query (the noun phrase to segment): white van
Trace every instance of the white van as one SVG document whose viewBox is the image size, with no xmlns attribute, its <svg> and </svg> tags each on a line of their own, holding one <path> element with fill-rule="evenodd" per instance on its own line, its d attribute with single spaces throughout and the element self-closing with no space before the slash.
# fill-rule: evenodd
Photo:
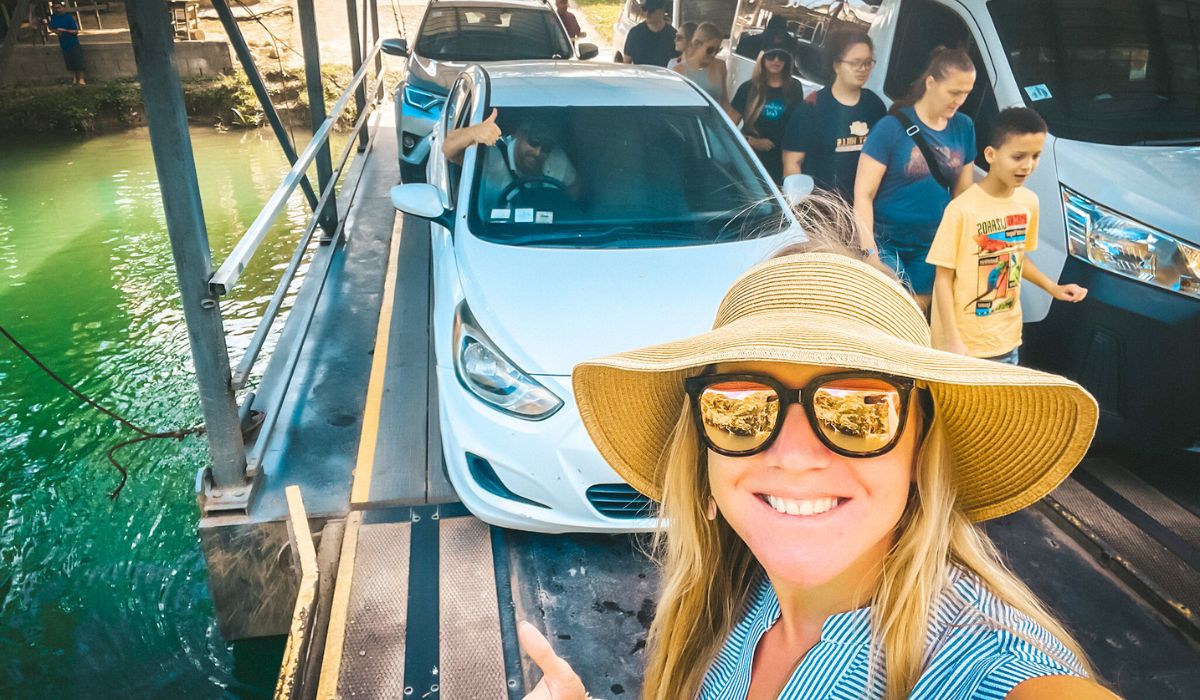
<svg viewBox="0 0 1200 700">
<path fill-rule="evenodd" d="M 867 86 L 890 102 L 903 95 L 937 45 L 968 48 L 979 72 L 976 87 L 961 110 L 973 118 L 982 141 L 1000 107 L 1026 105 L 1040 112 L 1051 129 L 1042 163 L 1027 184 L 1041 200 L 1040 242 L 1032 257 L 1047 275 L 1089 287 L 1089 296 L 1082 304 L 1050 304 L 1050 297 L 1032 284 L 1021 287 L 1027 327 L 1021 362 L 1073 377 L 1098 398 L 1104 413 L 1098 439 L 1147 451 L 1200 450 L 1200 0 L 756 0 L 740 0 L 729 45 L 762 29 L 773 14 L 787 17 L 795 40 L 799 76 L 808 92 L 827 82 L 824 39 L 840 27 L 861 26 L 874 39 L 878 63 Z M 731 90 L 748 78 L 754 59 L 729 52 Z"/>
<path fill-rule="evenodd" d="M 670 23 L 677 28 L 686 22 L 711 22 L 726 32 L 731 25 L 738 0 L 672 0 L 672 9 L 669 15 Z M 618 55 L 623 52 L 626 38 L 629 31 L 643 20 L 643 13 L 641 7 L 642 0 L 627 0 L 613 27 L 613 45 Z"/>
</svg>

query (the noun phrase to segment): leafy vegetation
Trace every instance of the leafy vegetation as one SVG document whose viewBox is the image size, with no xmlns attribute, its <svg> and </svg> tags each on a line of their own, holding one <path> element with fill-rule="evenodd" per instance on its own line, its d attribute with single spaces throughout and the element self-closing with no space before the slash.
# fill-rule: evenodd
<svg viewBox="0 0 1200 700">
<path fill-rule="evenodd" d="M 115 130 L 145 124 L 144 112 L 139 85 L 133 79 L 84 86 L 58 85 L 10 88 L 0 91 L 0 131 L 6 133 L 91 132 Z M 239 72 L 212 78 L 185 81 L 182 85 L 187 113 L 193 122 L 229 128 L 254 128 L 266 123 L 265 115 L 246 75 Z M 271 98 L 285 123 L 306 124 L 310 118 L 303 70 L 287 70 L 263 75 Z M 347 66 L 324 66 L 322 72 L 326 103 L 329 108 L 351 80 L 351 72 Z M 350 124 L 355 117 L 353 100 L 341 123 Z"/>
</svg>

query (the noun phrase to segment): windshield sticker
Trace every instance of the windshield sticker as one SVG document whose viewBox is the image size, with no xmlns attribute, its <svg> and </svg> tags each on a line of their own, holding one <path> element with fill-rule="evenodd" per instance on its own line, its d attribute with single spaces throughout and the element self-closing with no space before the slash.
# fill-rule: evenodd
<svg viewBox="0 0 1200 700">
<path fill-rule="evenodd" d="M 511 215 L 511 210 L 507 209 L 492 209 L 490 217 L 491 221 L 507 221 Z"/>
<path fill-rule="evenodd" d="M 535 223 L 540 224 L 549 224 L 553 223 L 553 212 L 549 211 L 537 211 L 535 217 Z"/>
<path fill-rule="evenodd" d="M 1031 101 L 1039 101 L 1052 98 L 1052 94 L 1047 85 L 1043 84 L 1036 84 L 1038 85 L 1025 86 L 1024 89 Z"/>
<path fill-rule="evenodd" d="M 529 223 L 534 221 L 534 209 L 530 208 L 515 208 L 514 223 Z"/>
</svg>

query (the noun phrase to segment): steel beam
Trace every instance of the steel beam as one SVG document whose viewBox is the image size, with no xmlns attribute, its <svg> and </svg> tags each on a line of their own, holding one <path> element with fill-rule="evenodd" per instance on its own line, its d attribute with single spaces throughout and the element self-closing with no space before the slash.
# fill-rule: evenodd
<svg viewBox="0 0 1200 700">
<path fill-rule="evenodd" d="M 378 0 L 364 0 L 364 4 L 368 4 L 371 19 L 372 31 L 370 44 L 373 46 L 378 44 L 381 36 L 378 4 Z M 376 100 L 382 100 L 385 92 L 382 78 L 383 62 L 383 58 L 382 53 L 377 53 L 375 57 L 375 74 L 381 76 L 379 83 L 376 87 Z"/>
<path fill-rule="evenodd" d="M 357 9 L 357 0 L 346 0 L 347 13 L 351 52 L 352 66 L 353 72 L 357 73 L 362 63 L 362 48 L 360 42 L 360 26 Z M 355 92 L 357 114 L 361 115 L 366 108 L 366 81 L 360 83 Z M 361 153 L 366 150 L 370 131 L 365 129 L 360 132 L 358 149 Z"/>
<path fill-rule="evenodd" d="M 231 385 L 231 374 L 220 307 L 208 284 L 213 267 L 188 126 L 187 115 L 174 51 L 173 36 L 166 0 L 143 0 L 125 3 L 133 49 L 144 102 L 154 158 L 190 342 L 212 464 L 202 472 L 201 483 L 207 485 L 200 495 L 203 504 L 209 486 L 220 490 L 220 510 L 244 510 L 252 495 L 254 480 L 248 478 L 244 446 L 236 401 Z"/>
<path fill-rule="evenodd" d="M 291 165 L 296 165 L 297 155 L 294 146 L 270 97 L 261 74 L 226 0 L 212 0 L 213 5 L 223 25 L 229 40 L 256 95 L 271 127 L 286 157 Z M 310 209 L 316 209 L 317 197 L 306 175 L 300 183 L 309 203 Z"/>
<path fill-rule="evenodd" d="M 317 28 L 313 0 L 297 0 L 297 4 L 305 65 L 306 83 L 312 130 L 315 135 L 327 118 L 324 95 Z M 323 232 L 322 244 L 332 241 L 337 225 L 338 217 L 336 207 L 336 199 L 331 199 L 318 214 Z M 329 144 L 327 140 L 319 149 L 316 159 L 319 189 L 324 191 L 332 178 L 332 168 Z"/>
</svg>

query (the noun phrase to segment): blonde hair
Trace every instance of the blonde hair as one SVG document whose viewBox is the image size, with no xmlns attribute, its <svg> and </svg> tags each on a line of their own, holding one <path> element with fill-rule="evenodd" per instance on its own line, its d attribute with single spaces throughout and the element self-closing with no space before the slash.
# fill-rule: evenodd
<svg viewBox="0 0 1200 700">
<path fill-rule="evenodd" d="M 758 135 L 755 125 L 762 113 L 770 87 L 769 81 L 770 77 L 764 65 L 767 52 L 761 52 L 757 58 L 752 72 L 745 111 L 742 120 L 743 124 L 742 132 L 752 135 Z M 793 79 L 792 75 L 794 60 L 791 53 L 782 49 L 773 49 L 773 51 L 781 51 L 787 56 L 783 76 L 784 82 L 783 91 L 787 110 L 804 100 L 803 90 L 799 82 Z"/>
<path fill-rule="evenodd" d="M 718 40 L 723 39 L 723 34 L 719 28 L 711 22 L 706 21 L 699 24 L 691 36 L 690 41 L 685 49 L 687 53 L 691 53 L 702 46 L 714 40 Z"/>
<path fill-rule="evenodd" d="M 1007 569 L 988 537 L 961 511 L 953 483 L 952 458 L 936 410 L 930 418 L 915 460 L 915 480 L 909 501 L 896 527 L 896 541 L 885 558 L 882 575 L 870 598 L 872 629 L 871 652 L 874 658 L 885 660 L 884 678 L 871 677 L 870 683 L 883 682 L 885 698 L 895 700 L 906 697 L 915 686 L 927 661 L 927 635 L 934 603 L 945 590 L 955 567 L 975 577 L 996 597 L 1048 631 L 1073 655 L 1087 675 L 1094 675 L 1082 649 L 1022 581 Z M 659 515 L 665 525 L 654 537 L 653 550 L 663 570 L 661 598 L 649 634 L 649 657 L 642 696 L 648 700 L 676 700 L 695 697 L 709 666 L 737 621 L 736 617 L 761 570 L 751 551 L 720 515 L 710 522 L 703 511 L 711 496 L 707 472 L 707 460 L 691 415 L 691 404 L 685 399 L 656 474 L 664 487 Z M 979 610 L 981 623 L 1005 629 L 1006 621 L 988 618 Z M 920 425 L 925 417 L 919 403 L 911 424 Z M 826 242 L 818 247 L 836 251 L 838 244 Z M 1037 646 L 1043 646 L 1015 630 L 1009 630 Z M 1077 665 L 1069 658 L 1058 659 L 1069 668 Z M 1053 657 L 1062 656 L 1053 649 L 1041 649 Z"/>
</svg>

